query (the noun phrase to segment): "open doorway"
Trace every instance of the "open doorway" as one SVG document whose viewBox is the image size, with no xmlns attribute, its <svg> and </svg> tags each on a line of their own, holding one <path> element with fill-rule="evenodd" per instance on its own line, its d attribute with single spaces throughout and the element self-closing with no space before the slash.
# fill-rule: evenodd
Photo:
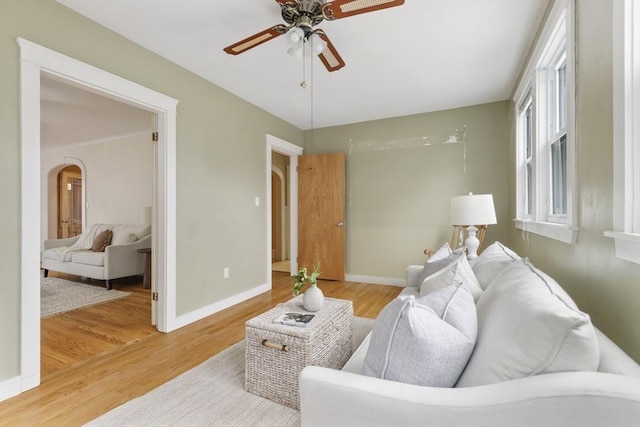
<svg viewBox="0 0 640 427">
<path fill-rule="evenodd" d="M 298 251 L 298 184 L 296 171 L 299 157 L 303 153 L 303 148 L 271 135 L 267 134 L 266 138 L 267 204 L 267 224 L 272 225 L 267 228 L 267 280 L 270 286 L 272 282 L 274 245 L 273 239 L 282 237 L 282 233 L 278 236 L 274 236 L 274 212 L 273 193 L 277 191 L 281 193 L 276 203 L 281 207 L 285 202 L 287 207 L 281 209 L 285 211 L 278 222 L 282 227 L 282 216 L 288 218 L 288 223 L 285 229 L 287 244 L 280 247 L 286 247 L 289 263 L 288 272 L 292 274 L 298 269 L 297 257 Z M 288 166 L 289 174 L 283 175 L 279 182 L 284 183 L 279 185 L 272 183 L 274 167 L 274 161 L 279 155 L 284 157 Z"/>
<path fill-rule="evenodd" d="M 273 151 L 272 158 L 271 185 L 272 189 L 271 205 L 272 217 L 271 225 L 272 229 L 272 271 L 290 272 L 289 236 L 290 232 L 290 218 L 288 190 L 290 186 L 289 179 L 289 156 Z"/>
<path fill-rule="evenodd" d="M 152 90 L 18 37 L 17 42 L 20 48 L 21 185 L 21 232 L 20 353 L 20 377 L 10 395 L 14 395 L 38 386 L 40 382 L 40 256 L 46 223 L 42 224 L 42 208 L 47 205 L 42 200 L 41 189 L 46 183 L 40 171 L 40 80 L 42 75 L 53 76 L 70 84 L 154 113 L 157 118 L 157 135 L 154 153 L 155 178 L 153 228 L 156 232 L 152 245 L 155 259 L 163 261 L 154 263 L 152 268 L 156 297 L 153 305 L 157 310 L 157 329 L 162 332 L 168 332 L 180 326 L 176 317 L 176 255 L 175 251 L 176 233 L 176 191 L 175 184 L 176 108 L 178 101 Z"/>
<path fill-rule="evenodd" d="M 154 145 L 152 138 L 156 118 L 153 112 L 131 106 L 43 74 L 40 83 L 40 171 L 42 183 L 42 216 L 44 248 L 54 247 L 75 237 L 86 240 L 97 224 L 116 233 L 116 228 L 141 229 L 146 226 L 153 236 L 151 214 L 154 198 Z M 137 257 L 136 266 L 118 275 L 102 276 L 102 268 L 108 269 L 107 259 L 111 248 L 104 246 L 102 250 L 78 251 L 70 259 L 76 266 L 47 270 L 41 279 L 42 292 L 41 347 L 41 377 L 46 378 L 67 368 L 89 360 L 158 332 L 152 314 L 152 292 L 144 278 L 145 257 L 153 264 L 152 254 L 130 252 L 128 258 Z M 105 286 L 105 279 L 109 280 L 110 297 L 101 295 Z M 138 247 L 149 249 L 153 237 L 148 237 Z M 63 297 L 67 302 L 58 309 L 52 308 Z M 72 302 L 83 295 L 78 307 Z M 119 268 L 113 262 L 110 268 Z"/>
</svg>

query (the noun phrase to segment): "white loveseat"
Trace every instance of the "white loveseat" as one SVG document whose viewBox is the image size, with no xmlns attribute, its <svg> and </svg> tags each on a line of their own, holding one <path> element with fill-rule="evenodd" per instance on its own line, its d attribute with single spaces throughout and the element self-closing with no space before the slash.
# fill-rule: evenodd
<svg viewBox="0 0 640 427">
<path fill-rule="evenodd" d="M 300 378 L 301 426 L 492 426 L 640 426 L 640 366 L 609 339 L 592 325 L 588 316 L 578 310 L 568 296 L 553 280 L 497 242 L 484 251 L 472 267 L 482 291 L 480 295 L 475 295 L 477 312 L 477 340 L 474 350 L 455 387 L 444 388 L 410 384 L 363 375 L 363 367 L 371 341 L 370 333 L 341 371 L 311 366 L 303 369 Z M 549 298 L 549 307 L 558 304 L 558 312 L 568 308 L 574 318 L 583 319 L 577 338 L 565 329 L 555 338 L 554 320 L 538 317 L 534 299 L 526 290 L 532 281 L 542 283 L 542 298 Z M 407 286 L 400 295 L 420 295 L 422 266 L 409 266 L 407 270 Z M 509 292 L 519 295 L 510 300 Z"/>
<path fill-rule="evenodd" d="M 145 254 L 136 252 L 140 249 L 151 248 L 151 225 L 131 225 L 98 223 L 91 226 L 80 235 L 72 238 L 45 240 L 42 258 L 42 266 L 46 278 L 49 270 L 51 270 L 105 281 L 106 290 L 111 290 L 110 280 L 119 278 L 145 274 Z M 95 238 L 104 230 L 111 230 L 113 234 L 111 244 L 105 247 L 104 252 L 93 252 L 91 248 Z"/>
</svg>

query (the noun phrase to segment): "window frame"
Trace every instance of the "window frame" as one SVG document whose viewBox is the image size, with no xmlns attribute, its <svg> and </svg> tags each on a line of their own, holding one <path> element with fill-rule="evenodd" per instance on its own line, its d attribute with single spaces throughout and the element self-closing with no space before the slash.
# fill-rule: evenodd
<svg viewBox="0 0 640 427">
<path fill-rule="evenodd" d="M 533 201 L 535 197 L 535 180 L 534 143 L 535 134 L 533 101 L 533 97 L 529 89 L 520 102 L 516 114 L 518 140 L 524 140 L 520 147 L 518 158 L 518 175 L 520 178 L 518 181 L 518 188 L 523 197 L 521 206 L 522 216 L 526 219 L 532 219 L 534 206 Z"/>
<path fill-rule="evenodd" d="M 577 192 L 575 134 L 576 117 L 575 106 L 575 7 L 574 0 L 559 0 L 554 5 L 538 39 L 514 96 L 516 123 L 516 184 L 517 198 L 515 226 L 519 229 L 571 244 L 576 242 L 578 229 L 577 228 L 576 196 Z M 529 95 L 532 99 L 534 173 L 533 206 L 530 214 L 527 214 L 526 170 L 524 166 L 522 108 Z M 566 214 L 553 214 L 553 191 L 552 144 L 561 140 L 565 136 L 566 162 L 564 169 L 566 183 L 564 194 Z M 556 130 L 558 120 L 556 72 L 560 63 L 565 65 L 566 100 L 565 128 Z M 554 84 L 556 91 L 550 91 Z"/>
<path fill-rule="evenodd" d="M 622 0 L 613 3 L 613 177 L 613 231 L 605 231 L 604 236 L 614 239 L 615 254 L 618 258 L 640 264 L 640 116 L 640 62 L 640 5 L 631 0 Z"/>
</svg>

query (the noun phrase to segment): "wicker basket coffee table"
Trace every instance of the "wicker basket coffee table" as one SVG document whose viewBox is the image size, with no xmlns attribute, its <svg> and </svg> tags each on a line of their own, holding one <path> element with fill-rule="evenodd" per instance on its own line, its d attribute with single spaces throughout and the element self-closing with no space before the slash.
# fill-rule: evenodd
<svg viewBox="0 0 640 427">
<path fill-rule="evenodd" d="M 325 298 L 324 305 L 320 311 L 313 313 L 315 316 L 306 327 L 290 326 L 273 323 L 280 314 L 291 312 L 307 313 L 302 306 L 301 296 L 292 299 L 246 322 L 246 356 L 245 387 L 247 391 L 287 406 L 298 409 L 299 403 L 298 377 L 304 366 L 313 365 L 338 369 L 342 368 L 352 353 L 352 337 L 353 305 L 351 301 L 329 298 Z"/>
</svg>

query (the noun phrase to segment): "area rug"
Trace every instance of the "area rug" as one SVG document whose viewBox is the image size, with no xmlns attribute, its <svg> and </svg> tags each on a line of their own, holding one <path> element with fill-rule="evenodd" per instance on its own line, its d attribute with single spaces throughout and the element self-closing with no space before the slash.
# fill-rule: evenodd
<svg viewBox="0 0 640 427">
<path fill-rule="evenodd" d="M 300 411 L 279 404 L 248 392 L 244 390 L 245 348 L 244 341 L 240 341 L 196 367 L 142 396 L 126 403 L 116 408 L 87 424 L 87 427 L 108 427 L 117 426 L 154 427 L 159 426 L 195 427 L 199 426 L 284 427 L 300 425 Z M 353 345 L 356 349 L 371 329 L 374 321 L 370 319 L 354 317 Z"/>
<path fill-rule="evenodd" d="M 55 277 L 41 277 L 41 318 L 47 317 L 73 310 L 123 298 L 131 294 L 131 293 L 115 290 L 111 290 L 107 291 L 104 287 L 94 286 L 78 283 Z"/>
</svg>

